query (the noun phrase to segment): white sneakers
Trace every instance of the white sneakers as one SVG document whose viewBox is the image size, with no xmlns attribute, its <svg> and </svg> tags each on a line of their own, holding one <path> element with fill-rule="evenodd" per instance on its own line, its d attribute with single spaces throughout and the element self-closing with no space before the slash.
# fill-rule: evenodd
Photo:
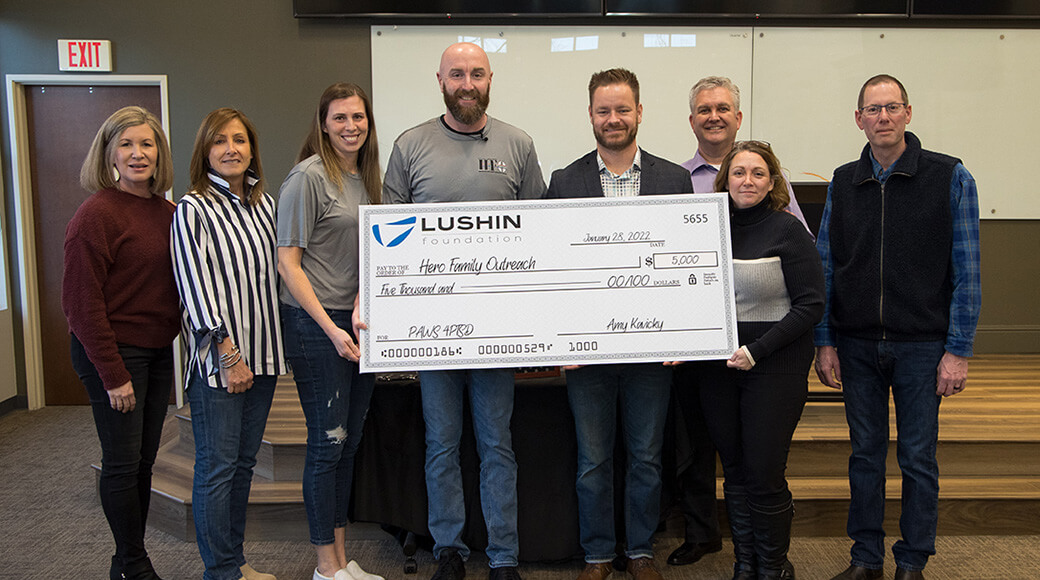
<svg viewBox="0 0 1040 580">
<path fill-rule="evenodd" d="M 346 566 L 345 571 L 355 580 L 384 580 L 383 577 L 365 572 L 356 561 L 352 560 Z M 337 580 L 341 580 L 338 577 Z"/>
<path fill-rule="evenodd" d="M 312 580 L 384 580 L 383 577 L 365 572 L 356 561 L 351 560 L 346 567 L 336 572 L 333 578 L 327 577 L 320 574 L 316 568 L 313 575 Z"/>
</svg>

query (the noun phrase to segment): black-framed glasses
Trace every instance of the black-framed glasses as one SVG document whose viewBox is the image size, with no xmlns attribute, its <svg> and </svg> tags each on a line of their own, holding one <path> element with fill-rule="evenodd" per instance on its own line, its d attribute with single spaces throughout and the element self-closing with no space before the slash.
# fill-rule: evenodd
<svg viewBox="0 0 1040 580">
<path fill-rule="evenodd" d="M 883 105 L 868 105 L 860 108 L 859 111 L 864 115 L 870 117 L 875 117 L 880 114 L 881 110 L 885 110 L 891 117 L 899 114 L 907 107 L 906 103 L 898 102 L 894 102 Z"/>
</svg>

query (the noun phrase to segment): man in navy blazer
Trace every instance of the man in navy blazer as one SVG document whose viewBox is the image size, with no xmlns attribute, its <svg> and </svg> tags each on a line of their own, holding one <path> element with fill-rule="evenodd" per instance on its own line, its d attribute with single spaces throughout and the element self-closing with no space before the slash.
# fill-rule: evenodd
<svg viewBox="0 0 1040 580">
<path fill-rule="evenodd" d="M 592 151 L 563 168 L 553 172 L 546 198 L 605 197 L 599 177 L 599 168 L 597 160 L 598 151 Z M 664 159 L 655 156 L 639 148 L 641 160 L 641 186 L 639 195 L 682 193 L 693 193 L 692 184 L 682 185 L 675 177 L 674 167 L 678 167 L 685 174 L 681 175 L 689 181 L 688 173 L 682 167 Z"/>
<path fill-rule="evenodd" d="M 568 396 L 575 421 L 578 446 L 578 469 L 576 487 L 578 496 L 580 537 L 587 565 L 577 580 L 603 580 L 612 573 L 617 541 L 614 526 L 613 464 L 619 400 L 627 453 L 625 488 L 625 553 L 628 573 L 636 580 L 658 580 L 662 578 L 653 561 L 652 536 L 658 524 L 660 510 L 662 441 L 670 394 L 671 368 L 661 363 L 628 363 L 566 367 Z M 553 198 L 634 196 L 656 194 L 694 193 L 688 170 L 644 151 L 635 144 L 642 113 L 637 76 L 624 69 L 612 69 L 594 74 L 589 82 L 590 118 L 597 144 L 596 149 L 552 175 L 547 197 Z"/>
<path fill-rule="evenodd" d="M 611 192 L 605 192 L 600 176 L 601 172 L 598 158 L 603 160 L 607 169 L 619 177 L 637 161 L 638 170 L 634 180 L 639 195 L 685 193 L 694 193 L 688 171 L 669 161 L 652 155 L 638 147 L 635 140 L 642 113 L 642 106 L 638 101 L 638 82 L 634 74 L 624 71 L 630 75 L 635 87 L 619 83 L 600 87 L 603 98 L 599 104 L 604 108 L 609 106 L 605 98 L 608 92 L 626 92 L 619 87 L 630 88 L 633 98 L 627 104 L 628 109 L 624 115 L 618 112 L 594 111 L 592 105 L 595 88 L 590 87 L 590 116 L 597 143 L 596 149 L 573 162 L 565 168 L 553 172 L 546 198 L 598 197 L 611 196 Z M 599 74 L 609 73 L 625 69 L 613 69 Z M 619 172 L 612 171 L 621 168 Z"/>
<path fill-rule="evenodd" d="M 546 198 L 604 197 L 605 193 L 599 178 L 599 168 L 597 160 L 598 151 L 592 151 L 563 168 L 553 172 Z M 683 185 L 676 179 L 674 170 L 677 166 L 683 173 L 682 177 L 689 181 L 688 172 L 674 163 L 653 155 L 639 148 L 641 160 L 641 186 L 639 195 L 682 193 L 694 193 L 692 184 Z"/>
</svg>

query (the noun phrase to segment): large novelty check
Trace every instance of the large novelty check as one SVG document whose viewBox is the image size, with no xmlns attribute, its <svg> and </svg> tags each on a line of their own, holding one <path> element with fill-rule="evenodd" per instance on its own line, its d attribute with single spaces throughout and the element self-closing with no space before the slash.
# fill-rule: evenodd
<svg viewBox="0 0 1040 580">
<path fill-rule="evenodd" d="M 361 334 L 361 372 L 510 367 L 628 362 L 726 359 L 738 348 L 730 255 L 727 196 L 723 193 L 606 198 L 362 206 L 360 218 L 361 287 L 360 308 L 370 330 Z"/>
</svg>

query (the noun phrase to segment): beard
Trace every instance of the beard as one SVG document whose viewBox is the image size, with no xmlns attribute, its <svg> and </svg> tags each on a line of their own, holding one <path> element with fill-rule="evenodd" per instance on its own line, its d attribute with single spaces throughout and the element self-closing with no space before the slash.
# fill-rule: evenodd
<svg viewBox="0 0 1040 580">
<path fill-rule="evenodd" d="M 473 125 L 482 119 L 489 105 L 490 89 L 489 85 L 486 93 L 481 94 L 477 89 L 467 91 L 460 89 L 453 93 L 448 93 L 442 83 L 442 91 L 444 102 L 452 116 L 460 123 L 464 125 Z M 464 106 L 460 104 L 460 99 L 464 97 L 476 99 L 476 104 L 471 106 Z"/>
<path fill-rule="evenodd" d="M 627 132 L 623 135 L 608 140 L 601 129 L 594 127 L 594 135 L 596 140 L 599 145 L 608 150 L 615 151 L 623 150 L 631 145 L 635 141 L 638 129 L 638 125 L 628 127 Z"/>
</svg>

